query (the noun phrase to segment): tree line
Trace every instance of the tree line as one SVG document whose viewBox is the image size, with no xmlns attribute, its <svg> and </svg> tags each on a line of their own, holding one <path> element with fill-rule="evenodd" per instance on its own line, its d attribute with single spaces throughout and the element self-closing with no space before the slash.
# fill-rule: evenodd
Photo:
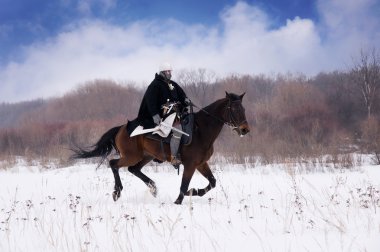
<svg viewBox="0 0 380 252">
<path fill-rule="evenodd" d="M 369 52 L 361 52 L 360 58 L 355 61 L 349 70 L 321 73 L 313 77 L 308 77 L 301 74 L 255 75 L 232 75 L 219 79 L 213 72 L 206 69 L 182 70 L 176 73 L 175 79 L 184 89 L 190 99 L 199 107 L 205 106 L 225 96 L 225 91 L 240 94 L 246 92 L 243 103 L 251 130 L 249 136 L 241 139 L 226 127 L 214 146 L 218 157 L 241 161 L 258 161 L 269 163 L 288 158 L 321 157 L 325 155 L 358 152 L 373 154 L 376 159 L 380 162 L 380 96 L 379 92 L 380 68 L 379 56 L 375 50 Z M 93 145 L 103 133 L 111 127 L 122 124 L 136 117 L 141 100 L 145 90 L 128 83 L 117 83 L 111 80 L 96 80 L 90 81 L 61 97 L 13 104 L 0 104 L 0 155 L 3 159 L 16 156 L 24 156 L 32 159 L 39 158 L 58 161 L 65 164 L 70 154 L 69 148 L 74 143 L 83 146 Z"/>
</svg>

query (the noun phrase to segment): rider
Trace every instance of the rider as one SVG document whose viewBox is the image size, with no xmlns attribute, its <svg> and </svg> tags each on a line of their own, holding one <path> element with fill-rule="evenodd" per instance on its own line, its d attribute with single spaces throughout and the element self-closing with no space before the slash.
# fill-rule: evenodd
<svg viewBox="0 0 380 252">
<path fill-rule="evenodd" d="M 179 107 L 180 111 L 187 106 L 187 102 L 188 100 L 184 91 L 177 83 L 171 80 L 172 74 L 172 67 L 170 63 L 166 62 L 159 65 L 159 72 L 155 74 L 155 78 L 148 87 L 145 93 L 139 110 L 137 119 L 140 125 L 141 125 L 145 128 L 152 128 L 159 124 L 164 115 L 161 106 L 169 102 L 179 102 Z M 171 162 L 174 166 L 178 167 L 181 162 L 178 151 L 182 134 L 174 131 L 170 141 L 171 157 Z M 173 127 L 180 128 L 180 124 L 178 125 L 173 125 Z"/>
</svg>

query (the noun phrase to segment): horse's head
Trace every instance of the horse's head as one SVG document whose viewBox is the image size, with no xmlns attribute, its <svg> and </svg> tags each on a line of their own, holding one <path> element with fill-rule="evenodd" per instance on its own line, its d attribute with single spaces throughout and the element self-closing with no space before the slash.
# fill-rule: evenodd
<svg viewBox="0 0 380 252">
<path fill-rule="evenodd" d="M 242 100 L 245 94 L 239 95 L 234 94 L 226 92 L 226 98 L 228 99 L 228 103 L 225 115 L 224 114 L 225 120 L 241 137 L 247 134 L 250 130 L 245 114 L 245 109 L 242 104 Z"/>
</svg>

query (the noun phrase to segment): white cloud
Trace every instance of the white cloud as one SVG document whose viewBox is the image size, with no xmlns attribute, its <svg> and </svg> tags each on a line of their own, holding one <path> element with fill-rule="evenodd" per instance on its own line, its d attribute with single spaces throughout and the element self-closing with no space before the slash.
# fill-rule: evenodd
<svg viewBox="0 0 380 252">
<path fill-rule="evenodd" d="M 379 44 L 379 18 L 372 13 L 373 1 L 367 0 L 359 7 L 354 0 L 347 1 L 339 0 L 331 1 L 319 0 L 318 5 L 321 23 L 316 23 L 309 19 L 291 18 L 282 26 L 274 29 L 271 23 L 271 18 L 260 8 L 241 2 L 224 10 L 220 15 L 220 25 L 213 27 L 198 25 L 187 25 L 174 20 L 156 20 L 136 22 L 122 27 L 97 20 L 90 20 L 70 24 L 57 36 L 47 41 L 37 43 L 25 48 L 25 60 L 18 63 L 10 63 L 0 70 L 0 101 L 16 101 L 63 94 L 80 83 L 97 78 L 107 78 L 117 80 L 131 80 L 145 86 L 151 81 L 159 63 L 164 60 L 170 60 L 175 68 L 209 68 L 221 76 L 232 73 L 252 74 L 286 72 L 302 72 L 306 74 L 314 74 L 324 70 L 333 70 L 345 67 L 353 53 L 359 50 L 363 43 Z M 363 24 L 370 24 L 364 29 L 359 29 Z M 102 1 L 111 5 L 114 1 Z M 339 7 L 344 8 L 338 12 Z"/>
<path fill-rule="evenodd" d="M 380 39 L 380 18 L 379 14 L 380 10 L 380 2 L 376 0 L 336 0 L 332 1 L 326 0 L 319 0 L 317 5 L 320 15 L 321 20 L 320 25 L 321 37 L 323 38 L 325 50 L 332 54 L 337 58 L 342 59 L 348 56 L 348 58 L 359 51 L 360 48 L 367 49 L 379 45 Z"/>
<path fill-rule="evenodd" d="M 91 14 L 91 1 L 89 0 L 82 0 L 77 3 L 77 10 L 81 13 L 85 15 L 87 15 Z"/>
</svg>

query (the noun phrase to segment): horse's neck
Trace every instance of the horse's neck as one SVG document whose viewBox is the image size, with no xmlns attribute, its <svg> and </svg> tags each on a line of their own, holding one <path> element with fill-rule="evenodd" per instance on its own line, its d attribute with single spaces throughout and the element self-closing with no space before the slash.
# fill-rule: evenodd
<svg viewBox="0 0 380 252">
<path fill-rule="evenodd" d="M 207 136 L 206 139 L 201 139 L 205 142 L 209 142 L 207 143 L 211 146 L 219 135 L 223 127 L 224 123 L 223 115 L 225 110 L 226 104 L 227 101 L 224 98 L 213 103 L 206 107 L 202 110 L 197 113 L 199 118 L 197 121 L 198 124 L 203 136 Z"/>
</svg>

